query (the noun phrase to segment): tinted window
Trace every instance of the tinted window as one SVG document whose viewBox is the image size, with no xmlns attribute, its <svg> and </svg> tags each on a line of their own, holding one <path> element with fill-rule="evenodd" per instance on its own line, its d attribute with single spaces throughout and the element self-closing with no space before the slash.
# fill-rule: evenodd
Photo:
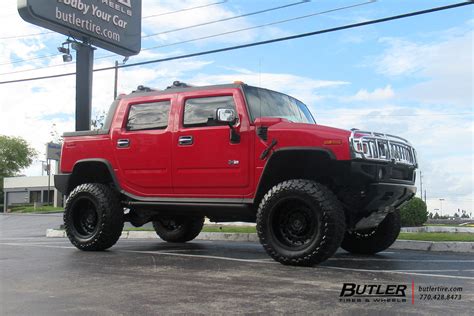
<svg viewBox="0 0 474 316">
<path fill-rule="evenodd" d="M 170 101 L 164 101 L 158 102 L 132 105 L 130 108 L 127 124 L 127 130 L 135 130 L 158 129 L 162 129 L 166 128 L 168 124 L 168 120 L 170 109 Z"/>
<path fill-rule="evenodd" d="M 220 96 L 218 97 L 198 98 L 190 99 L 186 100 L 185 104 L 183 124 L 185 127 L 206 126 L 210 126 L 223 125 L 216 121 L 216 113 L 218 108 L 229 109 L 235 109 L 235 104 L 232 96 Z"/>
<path fill-rule="evenodd" d="M 315 123 L 315 122 L 306 105 L 298 100 L 285 94 L 269 90 L 249 86 L 245 86 L 244 90 L 251 115 L 253 119 L 260 117 L 275 117 L 288 119 L 290 121 L 300 123 Z"/>
</svg>

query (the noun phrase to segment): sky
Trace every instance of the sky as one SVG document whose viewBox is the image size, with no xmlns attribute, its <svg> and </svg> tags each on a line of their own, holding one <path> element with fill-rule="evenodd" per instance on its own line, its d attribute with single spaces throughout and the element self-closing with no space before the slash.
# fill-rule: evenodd
<svg viewBox="0 0 474 316">
<path fill-rule="evenodd" d="M 140 85 L 163 88 L 178 80 L 195 85 L 230 83 L 237 80 L 290 94 L 307 104 L 319 124 L 348 129 L 356 128 L 394 134 L 408 139 L 416 148 L 427 196 L 428 210 L 442 209 L 444 214 L 452 214 L 459 209 L 474 213 L 473 166 L 473 91 L 474 5 L 390 22 L 266 45 L 186 59 L 119 69 L 119 92 L 128 93 Z M 148 37 L 142 40 L 142 52 L 126 62 L 131 63 L 186 54 L 308 32 L 455 3 L 455 1 L 401 1 L 390 0 L 368 1 L 233 0 L 223 1 L 215 0 L 159 1 L 143 0 L 143 17 L 199 6 L 205 7 L 141 20 L 143 36 L 225 18 L 233 18 L 226 21 Z M 75 77 L 60 78 L 0 85 L 0 134 L 23 137 L 39 152 L 39 156 L 30 167 L 21 172 L 26 175 L 41 175 L 41 162 L 44 158 L 45 144 L 53 139 L 51 132 L 74 131 Z M 42 76 L 75 71 L 75 62 L 64 63 L 57 49 L 67 37 L 56 33 L 22 37 L 18 36 L 42 33 L 48 31 L 23 21 L 18 15 L 15 0 L 0 1 L 0 81 Z M 114 71 L 94 73 L 93 84 L 93 116 L 108 108 L 113 99 Z M 122 63 L 123 57 L 97 48 L 95 68 L 112 66 L 116 60 Z M 231 17 L 294 3 L 283 9 L 237 18 Z M 226 32 L 229 34 L 179 44 L 175 43 Z M 358 6 L 325 13 L 321 12 L 354 5 Z M 282 21 L 307 15 L 311 16 L 287 22 Z M 49 58 L 37 58 L 47 55 L 55 55 Z"/>
</svg>

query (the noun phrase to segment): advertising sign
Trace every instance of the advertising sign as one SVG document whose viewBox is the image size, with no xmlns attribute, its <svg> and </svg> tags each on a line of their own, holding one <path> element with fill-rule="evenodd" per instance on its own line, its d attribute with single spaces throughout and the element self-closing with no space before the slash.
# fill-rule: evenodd
<svg viewBox="0 0 474 316">
<path fill-rule="evenodd" d="M 18 10 L 21 17 L 28 22 L 80 40 L 124 56 L 139 54 L 141 47 L 141 0 L 18 0 Z"/>
<path fill-rule="evenodd" d="M 46 159 L 55 160 L 60 160 L 61 150 L 62 145 L 61 144 L 53 143 L 47 143 L 46 150 Z"/>
</svg>

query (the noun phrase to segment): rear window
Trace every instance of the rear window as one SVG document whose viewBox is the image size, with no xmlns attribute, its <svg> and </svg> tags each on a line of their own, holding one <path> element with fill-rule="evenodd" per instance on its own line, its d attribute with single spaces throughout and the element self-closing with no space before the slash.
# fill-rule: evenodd
<svg viewBox="0 0 474 316">
<path fill-rule="evenodd" d="M 127 130 L 132 131 L 140 130 L 157 129 L 165 129 L 168 125 L 168 121 L 170 109 L 171 106 L 170 101 L 162 101 L 158 102 L 139 104 L 135 104 L 130 107 L 127 123 Z"/>
</svg>

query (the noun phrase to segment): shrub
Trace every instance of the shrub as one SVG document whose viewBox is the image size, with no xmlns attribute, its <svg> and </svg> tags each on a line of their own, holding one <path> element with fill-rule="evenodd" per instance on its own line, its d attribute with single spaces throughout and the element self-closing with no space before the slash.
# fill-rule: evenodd
<svg viewBox="0 0 474 316">
<path fill-rule="evenodd" d="M 424 201 L 417 197 L 414 197 L 408 202 L 400 209 L 401 218 L 401 222 L 403 227 L 417 226 L 421 226 L 427 221 L 428 217 L 427 207 Z"/>
</svg>

